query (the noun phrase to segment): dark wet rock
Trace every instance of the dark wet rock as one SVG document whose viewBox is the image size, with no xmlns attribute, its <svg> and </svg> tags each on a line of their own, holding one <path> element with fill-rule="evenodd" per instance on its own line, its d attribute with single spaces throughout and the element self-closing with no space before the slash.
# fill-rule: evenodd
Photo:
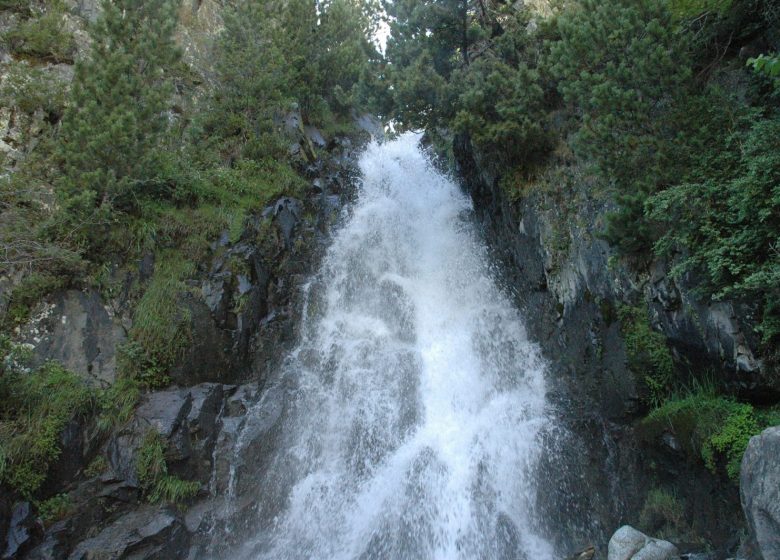
<svg viewBox="0 0 780 560">
<path fill-rule="evenodd" d="M 186 557 L 189 536 L 181 519 L 176 512 L 168 508 L 145 506 L 123 516 L 105 528 L 96 536 L 80 543 L 70 555 L 69 560 L 125 559 L 142 560 L 174 560 Z"/>
<path fill-rule="evenodd" d="M 776 402 L 778 385 L 756 355 L 757 344 L 750 325 L 750 311 L 733 302 L 703 302 L 695 296 L 695 277 L 670 278 L 669 263 L 657 261 L 647 268 L 627 266 L 599 236 L 605 215 L 614 208 L 594 195 L 592 181 L 572 159 L 551 162 L 550 171 L 567 176 L 567 188 L 578 202 L 570 206 L 573 215 L 562 218 L 557 202 L 541 189 L 531 190 L 521 199 L 511 199 L 501 186 L 501 170 L 487 162 L 463 135 L 452 144 L 458 170 L 474 203 L 476 215 L 507 286 L 515 293 L 531 339 L 538 341 L 549 360 L 549 394 L 563 435 L 552 437 L 541 460 L 546 490 L 538 500 L 541 517 L 548 520 L 548 530 L 561 545 L 572 549 L 584 542 L 605 544 L 614 528 L 627 520 L 638 520 L 650 489 L 664 484 L 673 490 L 690 514 L 695 533 L 718 550 L 727 550 L 740 528 L 735 492 L 702 466 L 685 460 L 675 448 L 686 444 L 670 437 L 645 440 L 637 430 L 638 420 L 649 411 L 641 372 L 631 372 L 618 313 L 622 305 L 649 307 L 649 327 L 665 336 L 681 372 L 714 376 L 714 382 L 756 402 Z"/>
<path fill-rule="evenodd" d="M 780 425 L 766 430 L 761 434 L 751 438 L 741 464 L 740 483 L 741 501 L 750 532 L 750 541 L 756 544 L 764 560 L 780 560 Z M 753 553 L 750 558 L 761 558 Z"/>
<path fill-rule="evenodd" d="M 186 345 L 183 353 L 174 368 L 170 371 L 169 375 L 174 382 L 183 386 L 189 386 L 205 382 L 217 382 L 230 380 L 225 374 L 230 371 L 230 362 L 227 352 L 231 347 L 230 334 L 217 327 L 209 308 L 203 300 L 188 293 L 180 296 L 180 304 L 182 308 L 186 309 L 190 317 L 191 343 Z"/>
<path fill-rule="evenodd" d="M 237 387 L 226 400 L 225 412 L 225 416 L 230 417 L 243 416 L 252 405 L 256 402 L 258 389 L 255 384 L 248 384 Z"/>
<path fill-rule="evenodd" d="M 33 512 L 32 505 L 28 502 L 20 502 L 13 507 L 4 545 L 5 547 L 2 558 L 14 558 L 32 545 L 35 539 L 42 531 L 40 526 Z"/>
<path fill-rule="evenodd" d="M 264 211 L 264 217 L 268 218 L 273 217 L 280 230 L 287 248 L 291 247 L 295 228 L 301 219 L 303 207 L 301 201 L 288 197 L 282 197 Z"/>
<path fill-rule="evenodd" d="M 153 276 L 155 267 L 155 258 L 154 253 L 150 252 L 146 252 L 143 256 L 139 262 L 139 278 L 141 282 L 147 281 Z"/>
<path fill-rule="evenodd" d="M 82 291 L 71 290 L 54 296 L 50 303 L 44 303 L 35 311 L 31 320 L 24 328 L 21 337 L 22 341 L 33 345 L 37 364 L 52 360 L 59 361 L 68 369 L 82 375 L 96 385 L 103 386 L 113 383 L 116 376 L 117 349 L 127 336 L 120 320 L 96 291 Z"/>
<path fill-rule="evenodd" d="M 132 421 L 111 438 L 107 446 L 107 454 L 113 475 L 107 479 L 120 481 L 133 487 L 138 483 L 135 470 L 136 454 L 147 434 L 152 430 L 160 434 L 166 442 L 165 456 L 172 473 L 188 480 L 198 480 L 205 484 L 211 476 L 213 453 L 220 427 L 220 417 L 224 404 L 225 388 L 222 384 L 206 383 L 187 389 L 174 389 L 152 393 L 145 396 Z"/>
</svg>

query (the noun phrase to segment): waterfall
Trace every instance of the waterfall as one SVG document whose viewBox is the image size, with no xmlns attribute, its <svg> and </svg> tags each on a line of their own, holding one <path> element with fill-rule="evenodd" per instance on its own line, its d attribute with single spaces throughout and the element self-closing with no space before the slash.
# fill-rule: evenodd
<svg viewBox="0 0 780 560">
<path fill-rule="evenodd" d="M 406 134 L 394 141 L 370 144 L 360 161 L 362 180 L 358 197 L 335 236 L 318 274 L 309 282 L 300 342 L 274 381 L 276 398 L 284 394 L 284 411 L 272 443 L 263 448 L 263 474 L 256 482 L 256 513 L 243 532 L 251 535 L 223 557 L 246 559 L 507 559 L 548 560 L 556 555 L 535 512 L 541 437 L 551 422 L 545 396 L 544 363 L 535 345 L 528 341 L 521 317 L 508 296 L 497 286 L 484 242 L 476 235 L 470 201 L 449 178 L 436 171 L 420 148 L 418 135 Z M 267 397 L 250 412 L 250 422 L 263 422 L 270 402 Z M 245 463 L 254 461 L 247 450 L 254 444 L 250 427 L 241 439 Z"/>
</svg>

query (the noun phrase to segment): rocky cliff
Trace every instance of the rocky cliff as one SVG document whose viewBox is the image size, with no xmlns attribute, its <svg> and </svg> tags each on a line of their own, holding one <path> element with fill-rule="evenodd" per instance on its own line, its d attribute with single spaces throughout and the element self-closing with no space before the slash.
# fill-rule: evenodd
<svg viewBox="0 0 780 560">
<path fill-rule="evenodd" d="M 565 513 L 560 522 L 560 538 L 574 549 L 590 538 L 605 543 L 612 532 L 623 523 L 644 524 L 646 532 L 662 531 L 664 536 L 681 544 L 682 551 L 713 547 L 719 555 L 736 552 L 745 522 L 739 504 L 738 485 L 704 467 L 701 458 L 689 448 L 693 435 L 672 424 L 649 430 L 644 419 L 653 406 L 652 393 L 653 375 L 653 361 L 637 360 L 637 338 L 659 344 L 658 354 L 670 352 L 675 375 L 694 385 L 702 376 L 723 391 L 759 404 L 778 402 L 780 383 L 776 369 L 760 360 L 750 306 L 734 301 L 706 301 L 695 292 L 695 277 L 672 278 L 668 263 L 650 258 L 643 262 L 622 261 L 600 236 L 606 213 L 612 209 L 605 190 L 565 148 L 559 149 L 546 169 L 517 197 L 511 198 L 501 186 L 501 169 L 487 163 L 464 135 L 453 142 L 455 165 L 474 201 L 477 215 L 502 267 L 507 286 L 524 311 L 529 330 L 548 356 L 558 412 L 568 433 L 547 461 L 548 511 Z M 664 512 L 658 496 L 671 497 Z"/>
</svg>

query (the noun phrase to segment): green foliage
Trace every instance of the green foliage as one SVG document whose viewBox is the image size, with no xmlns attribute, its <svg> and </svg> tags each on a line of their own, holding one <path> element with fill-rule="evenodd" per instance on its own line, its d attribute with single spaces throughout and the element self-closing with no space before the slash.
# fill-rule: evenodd
<svg viewBox="0 0 780 560">
<path fill-rule="evenodd" d="M 457 98 L 457 112 L 451 124 L 456 131 L 467 133 L 484 154 L 500 161 L 507 167 L 520 166 L 527 167 L 545 155 L 553 147 L 553 140 L 549 131 L 547 108 L 545 102 L 546 93 L 542 85 L 544 77 L 539 68 L 534 67 L 537 56 L 533 44 L 533 39 L 525 32 L 528 22 L 524 12 L 517 12 L 513 19 L 504 21 L 505 32 L 494 40 L 471 64 L 454 73 L 453 84 L 459 94 Z"/>
<path fill-rule="evenodd" d="M 649 322 L 646 311 L 640 307 L 621 306 L 618 310 L 618 316 L 625 343 L 629 369 L 640 379 L 644 382 L 648 392 L 646 399 L 648 403 L 657 406 L 668 396 L 673 386 L 675 370 L 674 363 L 665 338 L 662 334 L 653 330 Z"/>
<path fill-rule="evenodd" d="M 93 478 L 98 476 L 104 473 L 109 467 L 108 461 L 104 455 L 99 455 L 94 458 L 84 470 L 84 475 L 88 478 Z"/>
<path fill-rule="evenodd" d="M 36 506 L 39 516 L 46 526 L 50 525 L 66 517 L 73 510 L 73 504 L 68 494 L 57 494 L 57 495 L 37 503 Z"/>
<path fill-rule="evenodd" d="M 693 18 L 707 13 L 724 14 L 731 6 L 734 0 L 668 0 L 669 9 L 677 18 L 682 19 Z"/>
<path fill-rule="evenodd" d="M 176 4 L 173 0 L 154 2 L 143 0 L 104 1 L 100 18 L 91 28 L 92 48 L 88 59 L 77 64 L 71 103 L 63 119 L 58 152 L 65 172 L 57 184 L 67 219 L 63 227 L 79 232 L 81 245 L 94 250 L 103 243 L 107 228 L 116 222 L 115 211 L 134 211 L 142 198 L 166 196 L 166 186 L 158 181 L 161 138 L 168 125 L 166 111 L 173 90 L 169 72 L 178 60 L 179 54 L 173 39 Z"/>
<path fill-rule="evenodd" d="M 678 117 L 669 102 L 679 96 L 690 75 L 685 46 L 674 32 L 671 14 L 662 0 L 584 0 L 562 13 L 557 22 L 560 39 L 550 45 L 549 61 L 553 74 L 560 80 L 559 89 L 567 102 L 575 104 L 583 119 L 574 145 L 579 153 L 593 159 L 604 176 L 614 184 L 615 197 L 620 207 L 610 218 L 606 233 L 608 239 L 626 253 L 646 250 L 651 239 L 650 226 L 644 216 L 644 202 L 648 196 L 672 180 L 679 171 L 681 153 L 675 142 Z"/>
<path fill-rule="evenodd" d="M 140 382 L 132 377 L 121 376 L 112 385 L 98 393 L 98 405 L 100 412 L 97 418 L 97 428 L 100 433 L 107 434 L 113 427 L 122 425 L 130 420 L 141 395 Z"/>
<path fill-rule="evenodd" d="M 79 377 L 54 363 L 49 363 L 33 372 L 26 372 L 17 368 L 6 369 L 0 379 L 0 455 L 3 459 L 0 463 L 0 481 L 17 491 L 27 499 L 34 497 L 46 478 L 50 467 L 61 454 L 60 435 L 65 426 L 76 416 L 87 413 L 93 405 L 93 393 Z"/>
<path fill-rule="evenodd" d="M 763 54 L 755 58 L 750 58 L 747 62 L 748 66 L 752 67 L 756 73 L 763 74 L 771 80 L 776 90 L 780 90 L 780 54 L 770 55 Z"/>
<path fill-rule="evenodd" d="M 56 290 L 65 286 L 67 279 L 59 275 L 43 272 L 35 272 L 28 275 L 17 285 L 12 289 L 9 300 L 8 309 L 3 324 L 7 327 L 19 325 L 25 322 L 29 317 L 33 307 L 41 301 L 43 297 Z"/>
<path fill-rule="evenodd" d="M 198 481 L 184 481 L 177 477 L 170 475 L 165 457 L 165 441 L 158 432 L 152 429 L 145 436 L 141 446 L 137 451 L 136 460 L 136 471 L 140 485 L 146 499 L 150 502 L 155 503 L 164 501 L 175 503 L 180 503 L 188 500 L 196 495 L 200 487 Z"/>
<path fill-rule="evenodd" d="M 4 34 L 3 38 L 13 54 L 20 56 L 41 59 L 57 63 L 71 61 L 75 50 L 75 43 L 73 37 L 64 24 L 65 9 L 62 3 L 58 1 L 50 2 L 45 12 L 22 23 Z"/>
<path fill-rule="evenodd" d="M 648 493 L 640 515 L 639 522 L 640 529 L 657 536 L 663 538 L 668 531 L 679 536 L 681 532 L 685 530 L 685 513 L 683 505 L 675 495 L 663 489 L 655 488 Z"/>
<path fill-rule="evenodd" d="M 772 115 L 764 118 L 757 116 L 748 124 L 738 127 L 709 153 L 702 152 L 702 169 L 698 181 L 680 184 L 657 195 L 649 203 L 650 215 L 664 226 L 665 232 L 656 245 L 656 250 L 663 255 L 682 254 L 672 273 L 680 275 L 691 270 L 703 272 L 707 290 L 717 298 L 739 298 L 760 302 L 762 309 L 762 320 L 759 327 L 766 345 L 772 346 L 780 335 L 780 230 L 780 115 Z"/>
<path fill-rule="evenodd" d="M 156 263 L 155 272 L 143 296 L 136 306 L 133 319 L 133 326 L 129 334 L 130 340 L 124 347 L 120 362 L 122 371 L 128 377 L 134 379 L 151 388 L 165 387 L 170 381 L 168 373 L 186 346 L 191 343 L 190 314 L 186 307 L 180 304 L 180 296 L 187 290 L 184 280 L 193 272 L 194 264 L 178 254 L 173 253 L 163 257 Z"/>
<path fill-rule="evenodd" d="M 6 107 L 15 107 L 31 116 L 36 110 L 41 109 L 48 115 L 51 120 L 57 120 L 64 110 L 66 102 L 66 92 L 65 85 L 59 77 L 54 73 L 45 69 L 33 66 L 25 61 L 9 63 L 6 73 L 0 86 L 0 103 Z"/>
<path fill-rule="evenodd" d="M 741 461 L 750 438 L 767 427 L 767 417 L 761 414 L 749 404 L 741 403 L 726 397 L 718 396 L 708 390 L 699 390 L 686 396 L 671 399 L 655 410 L 643 421 L 644 427 L 654 434 L 669 429 L 674 433 L 678 441 L 685 447 L 692 457 L 698 457 L 711 472 L 715 473 L 723 471 L 734 481 L 738 481 Z"/>
</svg>

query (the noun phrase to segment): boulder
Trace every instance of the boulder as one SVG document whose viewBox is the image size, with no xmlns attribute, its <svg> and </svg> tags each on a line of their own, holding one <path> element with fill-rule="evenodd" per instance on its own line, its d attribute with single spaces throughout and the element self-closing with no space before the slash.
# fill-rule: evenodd
<svg viewBox="0 0 780 560">
<path fill-rule="evenodd" d="M 123 559 L 144 560 L 174 560 L 186 557 L 189 540 L 189 535 L 185 529 L 182 521 L 174 510 L 161 507 L 145 506 L 123 516 L 105 528 L 95 537 L 79 543 L 69 557 L 69 560 L 93 560 L 104 559 L 119 560 Z"/>
<path fill-rule="evenodd" d="M 751 438 L 741 464 L 740 489 L 742 507 L 746 517 L 751 539 L 756 543 L 763 560 L 780 560 L 780 425 L 766 430 L 761 434 Z"/>
<path fill-rule="evenodd" d="M 630 526 L 626 525 L 617 530 L 609 541 L 608 550 L 608 560 L 669 560 L 678 559 L 680 555 L 676 547 L 672 544 L 666 541 L 651 538 Z"/>
</svg>

